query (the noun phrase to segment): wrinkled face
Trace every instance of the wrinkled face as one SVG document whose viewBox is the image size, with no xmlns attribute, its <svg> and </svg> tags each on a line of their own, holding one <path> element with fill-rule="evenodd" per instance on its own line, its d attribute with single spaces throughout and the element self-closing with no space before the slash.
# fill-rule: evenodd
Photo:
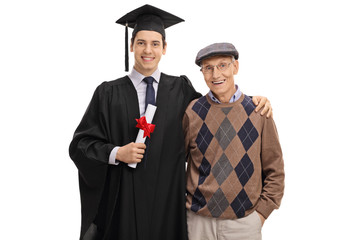
<svg viewBox="0 0 360 240">
<path fill-rule="evenodd" d="M 163 47 L 162 36 L 160 33 L 153 31 L 148 31 L 144 30 L 136 33 L 135 37 L 134 42 L 130 47 L 131 52 L 135 52 L 134 53 L 135 62 L 134 67 L 137 71 L 145 76 L 149 76 L 158 68 L 158 64 L 161 58 L 166 52 L 166 45 Z"/>
<path fill-rule="evenodd" d="M 217 99 L 218 99 L 222 102 L 228 102 L 233 95 L 235 94 L 236 90 L 234 80 L 234 75 L 236 75 L 238 71 L 239 64 L 237 60 L 232 63 L 232 57 L 224 56 L 216 56 L 203 60 L 201 64 L 202 68 L 213 68 L 213 70 L 207 73 L 203 72 L 204 78 L 207 85 Z M 228 65 L 227 70 L 220 71 L 216 65 L 223 66 Z"/>
</svg>

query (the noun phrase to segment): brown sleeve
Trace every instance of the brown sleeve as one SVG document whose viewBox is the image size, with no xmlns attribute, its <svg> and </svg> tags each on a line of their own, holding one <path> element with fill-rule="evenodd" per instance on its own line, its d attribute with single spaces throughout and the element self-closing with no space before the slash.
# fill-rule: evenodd
<svg viewBox="0 0 360 240">
<path fill-rule="evenodd" d="M 256 210 L 266 218 L 270 215 L 273 210 L 279 208 L 284 191 L 284 164 L 283 159 L 282 152 L 277 131 L 275 124 L 272 118 L 264 118 L 264 124 L 261 139 L 261 157 L 262 167 L 263 183 L 263 187 L 258 206 Z"/>
</svg>

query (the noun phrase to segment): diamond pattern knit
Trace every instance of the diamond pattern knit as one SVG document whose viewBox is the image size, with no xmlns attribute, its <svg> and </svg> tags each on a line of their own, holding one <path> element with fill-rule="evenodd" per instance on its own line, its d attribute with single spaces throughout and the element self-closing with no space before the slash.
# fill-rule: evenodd
<svg viewBox="0 0 360 240">
<path fill-rule="evenodd" d="M 189 119 L 189 129 L 187 135 L 189 141 L 188 145 L 193 146 L 190 150 L 190 158 L 193 164 L 189 164 L 187 182 L 187 208 L 200 215 L 218 218 L 232 219 L 244 217 L 257 203 L 262 192 L 262 165 L 260 157 L 261 149 L 261 136 L 264 120 L 259 114 L 254 112 L 255 108 L 250 97 L 243 94 L 237 102 L 225 104 L 215 104 L 206 96 L 192 102 L 186 111 L 186 115 Z"/>
</svg>

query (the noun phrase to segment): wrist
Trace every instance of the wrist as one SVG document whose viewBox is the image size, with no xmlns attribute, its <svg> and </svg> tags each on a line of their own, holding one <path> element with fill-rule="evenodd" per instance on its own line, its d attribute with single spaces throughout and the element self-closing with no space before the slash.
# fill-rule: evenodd
<svg viewBox="0 0 360 240">
<path fill-rule="evenodd" d="M 114 147 L 110 154 L 109 158 L 109 162 L 108 163 L 112 165 L 117 165 L 120 163 L 117 160 L 117 153 L 120 147 L 116 146 L 117 147 Z"/>
</svg>

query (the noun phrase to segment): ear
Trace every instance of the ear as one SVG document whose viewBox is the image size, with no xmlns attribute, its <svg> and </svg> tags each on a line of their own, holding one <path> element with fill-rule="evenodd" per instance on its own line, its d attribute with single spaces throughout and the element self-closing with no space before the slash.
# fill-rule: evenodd
<svg viewBox="0 0 360 240">
<path fill-rule="evenodd" d="M 162 53 L 164 56 L 166 54 L 167 44 L 166 42 L 163 48 Z"/>
<path fill-rule="evenodd" d="M 238 60 L 235 60 L 233 63 L 233 67 L 234 65 L 233 70 L 233 74 L 236 75 L 238 73 L 239 69 L 239 64 Z"/>
<path fill-rule="evenodd" d="M 130 52 L 133 52 L 133 45 L 134 44 L 130 43 Z"/>
</svg>

